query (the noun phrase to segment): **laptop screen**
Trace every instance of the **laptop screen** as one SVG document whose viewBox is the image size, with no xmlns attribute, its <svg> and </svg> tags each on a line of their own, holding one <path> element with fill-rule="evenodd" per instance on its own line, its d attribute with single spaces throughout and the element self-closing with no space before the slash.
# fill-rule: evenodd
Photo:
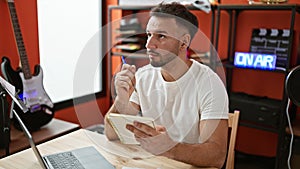
<svg viewBox="0 0 300 169">
<path fill-rule="evenodd" d="M 33 150 L 35 155 L 43 169 L 47 169 L 45 162 L 42 157 L 35 144 L 33 140 L 32 136 L 29 131 L 25 125 L 22 121 L 18 114 L 17 114 L 15 110 L 12 110 L 14 114 L 14 116 L 18 121 L 19 122 L 21 127 L 24 132 L 26 137 L 27 137 L 31 147 Z"/>
</svg>

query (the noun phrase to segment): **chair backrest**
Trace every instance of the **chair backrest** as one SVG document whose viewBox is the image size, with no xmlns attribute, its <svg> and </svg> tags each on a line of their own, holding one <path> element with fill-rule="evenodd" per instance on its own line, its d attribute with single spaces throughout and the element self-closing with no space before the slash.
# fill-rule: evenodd
<svg viewBox="0 0 300 169">
<path fill-rule="evenodd" d="M 227 155 L 226 164 L 226 169 L 234 169 L 234 165 L 235 151 L 235 147 L 237 131 L 238 127 L 239 117 L 240 112 L 237 110 L 236 109 L 233 113 L 229 113 L 228 126 L 230 130 L 231 128 L 229 143 Z"/>
</svg>

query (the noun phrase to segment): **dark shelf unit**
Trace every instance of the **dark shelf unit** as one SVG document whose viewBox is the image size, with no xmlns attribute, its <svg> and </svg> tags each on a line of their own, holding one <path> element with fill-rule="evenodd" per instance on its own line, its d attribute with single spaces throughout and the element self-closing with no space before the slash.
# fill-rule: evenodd
<svg viewBox="0 0 300 169">
<path fill-rule="evenodd" d="M 290 27 L 289 25 L 290 35 L 289 40 L 291 42 L 294 35 L 293 32 L 295 23 L 295 19 L 296 13 L 300 13 L 300 6 L 296 4 L 274 4 L 270 5 L 265 4 L 261 4 L 257 5 L 218 5 L 216 9 L 217 10 L 216 19 L 216 37 L 214 45 L 218 51 L 218 38 L 220 30 L 221 11 L 226 11 L 229 15 L 229 21 L 228 44 L 227 59 L 222 62 L 226 70 L 227 89 L 230 94 L 232 82 L 232 73 L 233 69 L 246 69 L 244 68 L 238 68 L 234 66 L 233 61 L 235 49 L 236 38 L 236 34 L 238 18 L 240 13 L 247 10 L 257 11 L 261 10 L 266 11 L 291 11 Z M 285 90 L 282 96 L 279 116 L 278 127 L 276 128 L 266 128 L 262 126 L 258 126 L 254 124 L 244 124 L 244 126 L 260 129 L 273 132 L 278 133 L 278 139 L 277 152 L 275 166 L 276 169 L 280 169 L 284 168 L 287 160 L 287 150 L 288 150 L 285 130 L 287 122 L 287 117 L 285 111 L 286 105 L 288 99 Z M 285 78 L 290 69 L 290 62 L 292 47 L 292 43 L 289 42 L 288 51 L 288 60 L 285 68 L 277 70 L 254 70 L 257 71 L 267 71 L 284 74 Z M 241 121 L 239 125 L 243 125 Z"/>
</svg>

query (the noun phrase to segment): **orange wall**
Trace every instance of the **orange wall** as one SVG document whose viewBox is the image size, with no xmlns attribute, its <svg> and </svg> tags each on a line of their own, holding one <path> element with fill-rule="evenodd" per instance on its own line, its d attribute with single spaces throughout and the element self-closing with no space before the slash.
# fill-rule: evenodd
<svg viewBox="0 0 300 169">
<path fill-rule="evenodd" d="M 233 83 L 233 90 L 238 91 L 244 91 L 251 94 L 262 95 L 267 95 L 273 98 L 280 98 L 283 92 L 283 77 L 278 76 L 271 73 L 257 73 L 249 71 L 239 71 L 234 73 L 235 77 Z M 39 63 L 38 36 L 36 0 L 28 0 L 24 1 L 20 0 L 16 0 L 16 7 L 23 36 L 24 41 L 32 71 L 34 66 Z M 269 156 L 275 156 L 276 152 L 277 138 L 276 134 L 250 128 L 240 127 L 239 129 L 237 141 L 237 150 L 248 153 Z M 285 19 L 285 16 L 279 15 L 277 17 L 263 16 L 255 12 L 246 12 L 242 14 L 237 31 L 238 37 L 236 47 L 237 50 L 249 50 L 249 39 L 251 29 L 254 24 L 257 27 L 264 26 L 271 27 L 286 28 L 288 24 L 288 20 Z M 106 97 L 99 98 L 96 103 L 91 101 L 78 105 L 77 110 L 86 110 L 87 114 L 80 114 L 80 122 L 78 119 L 74 107 L 65 108 L 65 109 L 57 111 L 55 116 L 58 118 L 77 123 L 84 121 L 83 127 L 93 124 L 101 122 L 101 119 L 93 117 L 99 117 L 98 110 L 90 108 L 95 104 L 98 105 L 102 114 L 103 114 L 108 110 L 110 103 L 110 84 L 106 84 Z M 13 67 L 17 67 L 19 63 L 19 59 L 17 55 L 17 51 L 12 30 L 7 7 L 6 0 L 0 0 L 0 57 L 7 56 L 10 58 Z M 226 15 L 224 20 L 222 20 L 221 35 L 219 42 L 221 43 L 219 51 L 222 57 L 226 56 L 227 39 L 226 38 L 228 21 L 226 21 Z M 209 36 L 210 17 L 209 15 L 205 16 L 197 16 L 204 19 L 200 21 L 202 31 Z M 246 4 L 247 0 L 221 0 L 222 3 L 239 3 Z M 300 20 L 299 15 L 297 15 L 295 28 L 299 33 L 300 27 Z M 263 81 L 273 87 L 268 88 L 264 88 L 259 84 Z M 117 0 L 107 1 L 106 4 L 116 4 Z M 250 81 L 243 78 L 241 78 L 246 76 L 256 80 Z M 294 43 L 298 45 L 299 35 L 298 33 Z M 299 3 L 298 0 L 289 0 L 290 3 Z M 296 50 L 293 50 L 293 58 L 295 61 L 296 55 Z M 120 13 L 113 17 L 116 18 L 120 17 Z M 119 65 L 118 60 L 113 65 Z M 250 22 L 251 26 L 248 27 Z"/>
</svg>

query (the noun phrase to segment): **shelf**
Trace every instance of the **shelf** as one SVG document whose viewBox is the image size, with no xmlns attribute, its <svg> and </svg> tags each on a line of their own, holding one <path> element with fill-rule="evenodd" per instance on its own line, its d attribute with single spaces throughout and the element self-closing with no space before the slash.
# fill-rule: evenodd
<svg viewBox="0 0 300 169">
<path fill-rule="evenodd" d="M 116 39 L 116 43 L 120 43 L 124 42 L 129 43 L 138 43 L 140 39 L 136 37 L 126 37 L 128 38 L 121 37 L 117 37 Z"/>
<path fill-rule="evenodd" d="M 111 5 L 107 8 L 110 10 L 114 9 L 127 10 L 137 11 L 140 10 L 149 10 L 154 7 L 156 6 L 154 5 L 143 5 L 145 6 L 139 5 Z M 186 5 L 186 7 L 190 10 L 199 10 L 200 12 L 200 9 L 192 5 Z M 212 4 L 211 7 L 212 10 L 216 8 L 217 6 L 218 5 Z"/>
<path fill-rule="evenodd" d="M 225 4 L 223 5 L 219 5 L 218 4 L 217 9 L 226 10 L 290 10 L 294 9 L 299 12 L 300 12 L 300 5 L 296 4 L 260 4 L 246 5 L 242 5 L 236 4 L 238 5 L 230 4 Z"/>
<path fill-rule="evenodd" d="M 300 137 L 300 124 L 298 123 L 296 123 L 292 125 L 293 134 L 296 136 Z M 289 134 L 291 134 L 290 130 L 287 126 L 286 128 L 286 132 Z"/>
<path fill-rule="evenodd" d="M 296 4 L 255 4 L 251 5 L 231 4 L 222 4 L 217 5 L 211 5 L 212 10 L 213 9 L 232 10 L 289 10 L 294 9 L 299 12 L 300 12 L 300 5 Z M 121 5 L 123 6 L 117 5 L 111 5 L 107 8 L 110 10 L 114 9 L 127 10 L 137 11 L 140 10 L 149 10 L 155 6 L 153 5 L 144 5 L 146 6 L 138 5 Z M 187 8 L 191 10 L 201 10 L 191 5 L 187 5 Z"/>
<path fill-rule="evenodd" d="M 239 125 L 247 127 L 254 128 L 262 130 L 267 131 L 274 133 L 278 133 L 278 128 L 275 128 L 271 126 L 264 126 L 260 124 L 253 123 L 246 121 L 240 120 L 239 123 Z"/>
<path fill-rule="evenodd" d="M 123 52 L 112 52 L 112 56 L 123 56 L 127 58 L 131 58 L 144 59 L 148 59 L 148 55 L 145 53 L 137 53 Z"/>
<path fill-rule="evenodd" d="M 121 5 L 123 6 L 117 5 L 111 5 L 107 8 L 110 10 L 114 9 L 127 10 L 133 10 L 131 11 L 140 10 L 149 10 L 153 7 L 155 6 L 150 5 L 152 6 L 148 5 L 147 6 L 135 5 L 137 6 L 131 5 Z"/>
<path fill-rule="evenodd" d="M 141 49 L 141 45 L 133 43 L 128 43 L 126 44 L 118 44 L 114 46 L 115 49 L 119 49 L 124 50 L 131 51 L 133 52 Z"/>
<path fill-rule="evenodd" d="M 273 70 L 265 69 L 259 69 L 249 68 L 237 67 L 233 64 L 226 60 L 221 62 L 223 62 L 223 65 L 225 68 L 238 69 L 252 70 L 259 71 L 264 71 L 273 72 L 285 74 L 287 71 L 286 72 L 285 68 L 277 68 Z"/>
<path fill-rule="evenodd" d="M 293 42 L 293 41 L 296 13 L 300 13 L 300 5 L 296 4 L 283 4 L 261 4 L 243 5 L 225 4 L 217 6 L 216 23 L 216 33 L 215 48 L 218 49 L 219 41 L 220 26 L 223 15 L 221 12 L 222 10 L 229 15 L 228 28 L 228 34 L 227 59 L 222 61 L 225 68 L 227 68 L 226 74 L 227 86 L 227 90 L 231 92 L 232 84 L 233 69 L 245 69 L 259 71 L 263 71 L 279 73 L 287 75 L 290 68 L 292 53 L 293 43 L 289 43 L 287 47 L 287 64 L 283 67 L 278 68 L 274 70 L 260 69 L 247 68 L 235 67 L 233 64 L 234 57 L 233 56 L 236 50 L 235 45 L 240 42 L 236 42 L 239 40 L 236 35 L 239 22 L 241 12 L 248 11 L 255 11 L 259 10 L 266 11 L 276 11 L 276 13 L 283 11 L 288 11 L 290 18 L 288 18 L 289 22 L 289 26 L 288 29 L 290 33 L 288 37 L 289 42 Z M 287 98 L 284 88 L 283 93 L 280 102 L 279 112 L 276 118 L 272 121 L 269 121 L 277 125 L 270 128 L 267 126 L 262 126 L 256 123 L 260 123 L 259 119 L 254 122 L 246 122 L 241 119 L 241 125 L 253 128 L 268 130 L 272 131 L 273 129 L 278 135 L 278 142 L 277 144 L 275 169 L 281 169 L 285 165 L 283 162 L 286 158 L 285 140 L 286 133 L 289 131 L 286 131 L 286 123 L 285 106 L 287 103 Z M 253 112 L 250 106 L 249 111 Z M 284 81 L 279 83 L 282 83 L 284 87 Z M 261 27 L 263 25 L 257 25 Z M 278 67 L 282 65 L 277 65 Z M 240 112 L 243 114 L 243 111 Z"/>
<path fill-rule="evenodd" d="M 117 30 L 116 28 L 115 32 L 120 35 L 125 35 L 129 37 L 129 36 L 134 35 L 145 34 L 145 31 L 143 30 Z"/>
</svg>

